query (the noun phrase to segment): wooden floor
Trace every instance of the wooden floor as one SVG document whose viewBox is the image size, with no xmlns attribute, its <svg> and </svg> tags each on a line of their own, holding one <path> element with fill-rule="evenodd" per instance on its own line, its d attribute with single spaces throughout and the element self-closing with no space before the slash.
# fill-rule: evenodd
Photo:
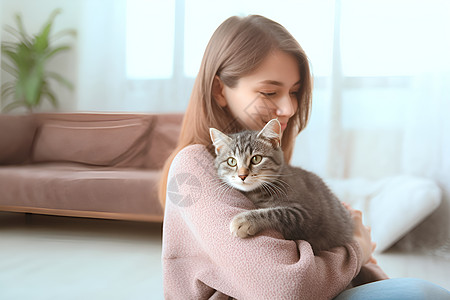
<svg viewBox="0 0 450 300">
<path fill-rule="evenodd" d="M 161 225 L 159 224 L 35 215 L 30 217 L 17 213 L 0 213 L 0 299 L 126 299 L 163 299 L 161 259 Z M 380 264 L 391 277 L 414 277 L 429 280 L 450 290 L 450 260 L 431 256 L 390 252 L 375 255 Z"/>
</svg>

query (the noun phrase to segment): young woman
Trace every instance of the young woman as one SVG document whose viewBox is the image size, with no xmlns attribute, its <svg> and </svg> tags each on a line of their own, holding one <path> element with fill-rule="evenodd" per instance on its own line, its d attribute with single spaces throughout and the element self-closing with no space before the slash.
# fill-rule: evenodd
<svg viewBox="0 0 450 300">
<path fill-rule="evenodd" d="M 370 230 L 362 224 L 361 213 L 350 209 L 355 226 L 353 243 L 314 255 L 309 242 L 284 240 L 280 233 L 269 231 L 248 239 L 238 239 L 230 233 L 229 226 L 231 219 L 240 212 L 253 208 L 251 202 L 240 192 L 234 191 L 218 196 L 221 183 L 217 181 L 209 128 L 213 127 L 230 134 L 244 129 L 260 130 L 270 119 L 278 118 L 282 126 L 282 145 L 287 162 L 291 158 L 295 137 L 305 128 L 310 114 L 312 90 L 312 80 L 307 57 L 297 41 L 279 24 L 261 16 L 254 15 L 245 17 L 231 17 L 221 24 L 213 35 L 206 49 L 185 116 L 177 149 L 166 163 L 160 195 L 165 208 L 165 217 L 163 233 L 163 255 L 164 289 L 166 299 L 331 299 L 351 285 L 355 286 L 388 278 L 372 258 L 374 247 L 370 237 Z"/>
</svg>

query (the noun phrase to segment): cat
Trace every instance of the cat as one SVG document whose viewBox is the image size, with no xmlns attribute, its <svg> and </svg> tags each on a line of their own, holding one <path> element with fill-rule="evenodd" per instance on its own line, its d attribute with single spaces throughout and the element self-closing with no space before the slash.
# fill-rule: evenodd
<svg viewBox="0 0 450 300">
<path fill-rule="evenodd" d="M 243 212 L 235 216 L 230 223 L 230 231 L 239 238 L 247 238 L 267 229 L 274 229 L 282 233 L 285 239 L 292 240 L 306 240 L 311 244 L 314 253 L 350 243 L 353 238 L 353 222 L 349 212 L 318 175 L 298 167 L 291 166 L 284 162 L 284 156 L 281 146 L 281 126 L 278 120 L 274 119 L 267 123 L 261 131 L 244 131 L 229 135 L 225 134 L 214 128 L 210 128 L 210 133 L 216 155 L 215 164 L 218 176 L 224 183 L 240 191 L 254 203 L 256 209 Z"/>
</svg>

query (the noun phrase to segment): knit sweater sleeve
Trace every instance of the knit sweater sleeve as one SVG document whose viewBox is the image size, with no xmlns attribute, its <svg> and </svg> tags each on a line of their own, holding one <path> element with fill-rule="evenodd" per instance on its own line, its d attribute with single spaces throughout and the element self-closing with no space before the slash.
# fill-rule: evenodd
<svg viewBox="0 0 450 300">
<path fill-rule="evenodd" d="M 237 238 L 230 233 L 229 226 L 231 219 L 238 213 L 252 208 L 252 204 L 241 192 L 231 189 L 226 189 L 217 177 L 213 163 L 213 158 L 203 145 L 192 145 L 181 150 L 174 159 L 169 172 L 165 216 L 163 232 L 163 257 L 164 289 L 166 299 L 201 299 L 225 295 L 238 299 L 331 299 L 345 289 L 361 269 L 361 249 L 356 242 L 319 253 L 315 257 L 309 242 L 284 240 L 279 232 L 267 231 L 250 238 L 244 239 Z"/>
</svg>

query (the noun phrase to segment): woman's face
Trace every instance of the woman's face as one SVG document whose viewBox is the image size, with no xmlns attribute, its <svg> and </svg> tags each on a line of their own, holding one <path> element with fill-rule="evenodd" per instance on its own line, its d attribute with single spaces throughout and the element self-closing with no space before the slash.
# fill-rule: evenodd
<svg viewBox="0 0 450 300">
<path fill-rule="evenodd" d="M 298 105 L 297 96 L 300 86 L 300 75 L 297 60 L 291 55 L 278 50 L 272 52 L 265 58 L 260 66 L 255 71 L 248 75 L 239 79 L 238 84 L 232 88 L 220 84 L 221 95 L 215 97 L 221 106 L 226 106 L 241 125 L 248 129 L 255 130 L 259 130 L 263 128 L 266 123 L 272 119 L 277 118 L 281 124 L 282 131 L 286 128 L 288 120 L 295 114 Z"/>
</svg>

